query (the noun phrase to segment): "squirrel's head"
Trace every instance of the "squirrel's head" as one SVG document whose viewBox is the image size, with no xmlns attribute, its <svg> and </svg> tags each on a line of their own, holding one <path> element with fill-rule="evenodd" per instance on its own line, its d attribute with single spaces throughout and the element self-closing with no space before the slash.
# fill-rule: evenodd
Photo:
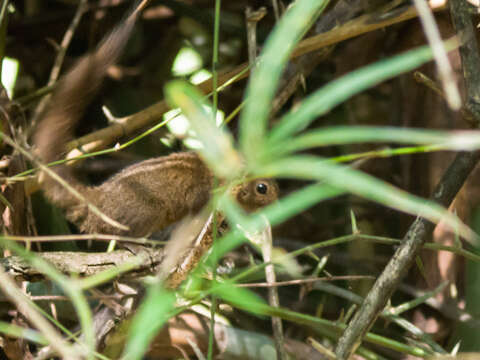
<svg viewBox="0 0 480 360">
<path fill-rule="evenodd" d="M 233 194 L 240 205 L 248 212 L 252 212 L 277 200 L 279 192 L 279 187 L 274 179 L 260 178 L 235 186 L 233 189 Z"/>
</svg>

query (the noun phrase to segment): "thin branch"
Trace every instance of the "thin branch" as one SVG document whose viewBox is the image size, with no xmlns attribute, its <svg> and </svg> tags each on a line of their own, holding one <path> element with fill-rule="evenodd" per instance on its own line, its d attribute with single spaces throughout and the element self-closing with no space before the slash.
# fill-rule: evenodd
<svg viewBox="0 0 480 360">
<path fill-rule="evenodd" d="M 257 10 L 253 11 L 248 5 L 245 11 L 247 34 L 248 56 L 250 66 L 252 69 L 255 65 L 257 56 L 257 36 L 256 31 L 257 23 L 265 16 L 267 12 L 265 7 L 262 7 Z"/>
<path fill-rule="evenodd" d="M 274 10 L 275 19 L 277 22 L 280 18 L 280 11 L 278 3 L 278 0 L 271 0 L 272 2 L 272 6 Z"/>
<path fill-rule="evenodd" d="M 446 100 L 446 95 L 442 90 L 434 81 L 424 74 L 419 71 L 414 71 L 414 77 L 417 82 L 425 86 L 438 95 L 443 99 Z M 471 127 L 477 127 L 477 122 L 471 112 L 467 107 L 463 106 L 459 109 L 462 119 L 466 121 Z"/>
<path fill-rule="evenodd" d="M 240 287 L 256 288 L 261 287 L 277 287 L 284 286 L 301 285 L 314 282 L 327 281 L 335 281 L 346 280 L 350 281 L 359 280 L 371 280 L 375 278 L 373 276 L 365 275 L 348 275 L 346 276 L 339 276 L 321 277 L 317 277 L 300 279 L 285 281 L 268 282 L 254 283 L 246 283 L 238 284 L 235 286 Z"/>
<path fill-rule="evenodd" d="M 47 85 L 49 86 L 54 84 L 57 80 L 60 74 L 60 70 L 63 63 L 66 52 L 69 45 L 73 37 L 74 33 L 80 22 L 80 20 L 87 7 L 87 0 L 80 0 L 74 17 L 61 42 L 59 50 L 52 69 Z"/>
<path fill-rule="evenodd" d="M 34 236 L 16 236 L 4 235 L 3 238 L 14 241 L 29 242 L 56 242 L 86 240 L 109 241 L 114 240 L 120 242 L 126 242 L 144 245 L 147 244 L 154 245 L 158 245 L 164 243 L 164 241 L 145 239 L 147 238 L 138 238 L 114 235 L 104 234 L 76 234 L 74 235 L 62 235 Z"/>
<path fill-rule="evenodd" d="M 98 300 L 122 300 L 126 298 L 136 296 L 135 294 L 129 295 L 131 294 L 125 294 L 115 293 L 117 294 L 107 295 L 94 295 L 86 296 L 87 299 Z M 72 300 L 68 297 L 63 295 L 38 295 L 36 296 L 29 296 L 30 300 L 35 301 L 64 301 L 68 302 Z"/>
<path fill-rule="evenodd" d="M 119 229 L 127 230 L 129 228 L 112 219 L 105 214 L 82 195 L 75 189 L 71 186 L 62 178 L 46 166 L 41 163 L 34 158 L 29 152 L 17 144 L 9 137 L 3 133 L 0 132 L 0 137 L 8 144 L 13 147 L 43 171 L 45 172 L 63 186 L 75 197 L 87 205 L 89 209 L 107 223 Z"/>
<path fill-rule="evenodd" d="M 421 23 L 431 48 L 432 48 L 434 59 L 436 63 L 445 93 L 447 102 L 452 109 L 459 110 L 462 104 L 460 94 L 456 83 L 454 74 L 442 41 L 440 33 L 430 8 L 425 0 L 414 0 L 414 3 L 418 11 Z"/>
<path fill-rule="evenodd" d="M 284 346 L 284 338 L 282 321 L 280 317 L 272 316 L 271 318 L 274 340 L 278 360 L 287 360 L 288 358 Z M 267 282 L 270 286 L 268 287 L 268 299 L 270 306 L 279 308 L 280 304 L 278 292 L 278 288 L 276 286 L 272 286 L 276 281 L 276 277 L 274 265 L 270 264 L 265 267 L 265 277 Z M 273 248 L 271 228 L 269 223 L 260 235 L 261 241 L 261 247 L 264 263 L 271 263 L 273 259 L 272 256 Z"/>
<path fill-rule="evenodd" d="M 61 68 L 67 51 L 68 47 L 79 24 L 82 16 L 87 9 L 87 0 L 80 0 L 75 14 L 73 19 L 64 35 L 61 43 L 58 49 L 57 55 L 52 68 L 46 88 L 48 89 L 54 86 L 59 77 Z M 43 112 L 46 107 L 50 101 L 51 95 L 47 95 L 41 100 L 35 109 L 32 119 L 31 123 L 33 128 L 39 117 Z"/>
<path fill-rule="evenodd" d="M 19 98 L 15 98 L 15 102 L 19 104 L 20 106 L 25 107 L 30 103 L 37 100 L 39 98 L 50 93 L 54 90 L 55 86 L 51 85 L 52 86 L 45 86 L 36 90 L 33 92 L 23 96 Z"/>
</svg>

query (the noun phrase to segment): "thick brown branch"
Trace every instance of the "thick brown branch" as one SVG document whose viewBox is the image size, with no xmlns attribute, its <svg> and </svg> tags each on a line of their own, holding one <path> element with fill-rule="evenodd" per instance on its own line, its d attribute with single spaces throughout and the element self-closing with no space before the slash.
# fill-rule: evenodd
<svg viewBox="0 0 480 360">
<path fill-rule="evenodd" d="M 159 264 L 163 261 L 164 255 L 163 249 L 155 248 L 143 248 L 142 252 L 136 255 L 127 250 L 119 250 L 111 252 L 93 253 L 71 252 L 48 252 L 38 253 L 38 255 L 52 264 L 57 269 L 65 274 L 75 274 L 79 276 L 91 276 L 107 270 L 116 268 L 120 265 L 128 263 L 137 263 L 138 265 L 131 271 L 122 275 L 122 277 L 137 277 L 141 275 L 154 274 L 158 271 Z M 18 280 L 33 281 L 39 281 L 44 279 L 44 275 L 40 271 L 30 266 L 23 258 L 16 256 L 12 256 L 1 259 L 1 263 L 6 272 Z"/>
</svg>

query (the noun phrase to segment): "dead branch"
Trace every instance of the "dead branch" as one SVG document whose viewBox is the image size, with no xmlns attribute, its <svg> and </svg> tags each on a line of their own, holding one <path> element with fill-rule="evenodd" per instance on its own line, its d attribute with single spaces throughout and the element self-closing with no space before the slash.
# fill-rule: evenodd
<svg viewBox="0 0 480 360">
<path fill-rule="evenodd" d="M 136 262 L 137 266 L 131 271 L 122 275 L 122 277 L 138 277 L 142 275 L 155 274 L 164 257 L 164 253 L 163 249 L 157 248 L 150 248 L 144 247 L 140 253 L 134 254 L 127 250 L 118 250 L 111 252 L 94 253 L 74 252 L 48 252 L 38 253 L 39 256 L 50 263 L 57 269 L 65 274 L 75 274 L 82 277 L 91 276 L 110 269 L 113 269 L 123 264 Z M 24 259 L 18 256 L 12 256 L 1 259 L 0 262 L 7 273 L 17 280 L 32 281 L 37 281 L 44 280 L 44 275 L 35 268 L 31 267 Z"/>
</svg>

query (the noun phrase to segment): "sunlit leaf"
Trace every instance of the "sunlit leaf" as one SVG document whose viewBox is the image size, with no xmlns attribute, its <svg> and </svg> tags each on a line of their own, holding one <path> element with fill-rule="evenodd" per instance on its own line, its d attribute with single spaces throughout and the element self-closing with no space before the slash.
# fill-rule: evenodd
<svg viewBox="0 0 480 360">
<path fill-rule="evenodd" d="M 2 62 L 1 81 L 7 92 L 9 98 L 12 98 L 14 94 L 13 93 L 15 86 L 19 69 L 19 64 L 18 60 L 11 58 L 5 57 Z"/>
<path fill-rule="evenodd" d="M 191 85 L 183 81 L 175 81 L 168 83 L 165 87 L 166 98 L 172 107 L 179 107 L 188 119 L 199 140 L 204 147 L 198 150 L 217 175 L 223 178 L 231 178 L 235 177 L 241 172 L 243 165 L 240 157 L 233 146 L 233 140 L 230 134 L 223 128 L 218 128 L 212 116 L 205 107 L 206 103 L 203 96 Z"/>
<path fill-rule="evenodd" d="M 436 145 L 439 150 L 456 150 L 471 151 L 480 147 L 480 131 L 445 131 L 388 127 L 358 126 L 339 126 L 316 129 L 287 140 L 278 142 L 274 141 L 268 142 L 268 152 L 271 158 L 316 147 L 361 143 L 369 142 L 373 143 L 382 142 L 405 144 Z"/>
<path fill-rule="evenodd" d="M 270 141 L 277 142 L 290 136 L 295 133 L 304 129 L 313 121 L 318 117 L 325 114 L 336 106 L 358 93 L 388 79 L 392 78 L 404 72 L 412 70 L 429 61 L 432 59 L 432 51 L 428 46 L 424 46 L 373 64 L 351 72 L 336 80 L 329 83 L 302 101 L 301 105 L 283 117 L 279 123 L 273 128 L 269 137 Z M 456 42 L 451 41 L 446 44 L 447 49 L 451 50 L 457 46 Z"/>
<path fill-rule="evenodd" d="M 240 139 L 241 149 L 249 163 L 254 162 L 260 150 L 262 150 L 266 127 L 272 101 L 282 72 L 296 44 L 327 5 L 329 0 L 297 0 L 282 17 L 265 43 L 258 67 L 254 69 L 246 94 L 247 101 L 240 119 Z"/>
<path fill-rule="evenodd" d="M 191 74 L 196 71 L 200 69 L 202 65 L 202 59 L 199 53 L 190 47 L 182 47 L 178 53 L 173 63 L 172 68 L 172 72 L 174 76 L 183 76 Z"/>
</svg>

